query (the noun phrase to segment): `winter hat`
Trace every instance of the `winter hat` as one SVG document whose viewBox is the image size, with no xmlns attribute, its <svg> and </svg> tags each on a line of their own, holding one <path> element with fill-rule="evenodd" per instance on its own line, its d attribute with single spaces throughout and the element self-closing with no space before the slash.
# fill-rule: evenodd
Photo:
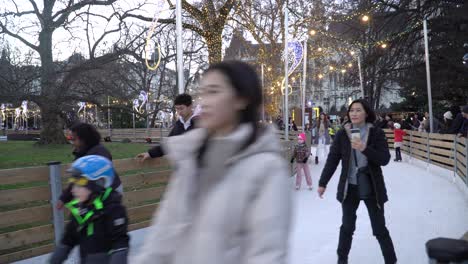
<svg viewBox="0 0 468 264">
<path fill-rule="evenodd" d="M 298 140 L 301 140 L 305 142 L 306 140 L 306 135 L 304 133 L 300 133 L 298 136 Z"/>
<path fill-rule="evenodd" d="M 463 107 L 463 113 L 464 113 L 468 114 L 468 105 L 467 105 Z"/>
<path fill-rule="evenodd" d="M 446 119 L 452 120 L 453 119 L 453 115 L 452 115 L 451 111 L 448 111 L 444 113 L 443 117 Z"/>
<path fill-rule="evenodd" d="M 400 129 L 401 127 L 402 126 L 398 123 L 394 123 L 394 128 L 396 129 Z"/>
</svg>

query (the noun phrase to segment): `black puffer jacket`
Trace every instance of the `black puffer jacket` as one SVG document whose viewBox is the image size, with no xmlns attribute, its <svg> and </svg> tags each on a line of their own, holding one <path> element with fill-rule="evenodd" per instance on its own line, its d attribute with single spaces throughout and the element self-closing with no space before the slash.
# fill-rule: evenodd
<svg viewBox="0 0 468 264">
<path fill-rule="evenodd" d="M 370 127 L 369 131 L 366 149 L 362 153 L 368 158 L 368 166 L 370 173 L 372 184 L 377 201 L 380 206 L 384 204 L 388 199 L 386 188 L 381 167 L 387 165 L 391 158 L 388 147 L 386 136 L 382 129 L 374 127 Z M 324 168 L 319 183 L 319 187 L 326 187 L 334 173 L 340 161 L 342 161 L 342 169 L 339 181 L 337 196 L 338 201 L 343 202 L 346 197 L 346 193 L 348 181 L 348 173 L 350 165 L 351 149 L 351 143 L 346 129 L 341 129 L 338 132 L 332 145 Z"/>
<path fill-rule="evenodd" d="M 103 201 L 103 209 L 99 210 L 95 209 L 93 204 L 85 206 L 83 205 L 79 207 L 83 218 L 89 210 L 94 210 L 94 215 L 84 224 L 80 226 L 75 217 L 71 215 L 71 221 L 66 225 L 65 233 L 60 246 L 55 249 L 50 261 L 51 264 L 61 263 L 65 260 L 72 249 L 76 246 L 80 246 L 80 251 L 81 263 L 90 264 L 123 264 L 127 263 L 127 259 L 129 243 L 128 229 L 128 219 L 125 207 L 122 204 L 121 195 L 114 191 L 112 191 L 109 197 Z M 88 234 L 88 227 L 92 222 L 93 228 L 92 234 Z"/>
<path fill-rule="evenodd" d="M 82 150 L 74 151 L 73 154 L 75 156 L 75 160 L 82 157 L 92 155 L 96 155 L 104 157 L 110 160 L 112 160 L 112 155 L 101 143 L 90 148 L 87 148 Z M 73 185 L 68 185 L 66 189 L 64 189 L 60 197 L 60 200 L 65 203 L 66 203 L 72 200 L 73 196 L 71 192 L 72 186 Z M 115 190 L 117 188 L 121 185 L 121 180 L 118 175 L 116 171 L 115 173 L 115 177 L 111 187 Z"/>
</svg>

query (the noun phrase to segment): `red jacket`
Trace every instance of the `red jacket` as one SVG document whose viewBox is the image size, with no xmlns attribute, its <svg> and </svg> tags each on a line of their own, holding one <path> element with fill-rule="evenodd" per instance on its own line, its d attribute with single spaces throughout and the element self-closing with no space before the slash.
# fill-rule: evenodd
<svg viewBox="0 0 468 264">
<path fill-rule="evenodd" d="M 403 142 L 403 137 L 404 135 L 405 137 L 406 133 L 404 130 L 400 129 L 394 129 L 394 142 Z"/>
</svg>

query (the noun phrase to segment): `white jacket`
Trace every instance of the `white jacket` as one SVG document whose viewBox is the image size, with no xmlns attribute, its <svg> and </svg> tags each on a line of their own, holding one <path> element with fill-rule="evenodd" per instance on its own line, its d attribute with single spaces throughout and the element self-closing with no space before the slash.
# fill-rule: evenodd
<svg viewBox="0 0 468 264">
<path fill-rule="evenodd" d="M 227 160 L 223 175 L 216 176 L 203 193 L 197 193 L 197 199 L 192 199 L 198 188 L 199 178 L 205 176 L 198 174 L 199 170 L 196 165 L 196 154 L 206 134 L 205 130 L 197 129 L 180 136 L 168 138 L 165 145 L 168 159 L 173 163 L 175 169 L 159 211 L 154 215 L 152 227 L 147 232 L 145 243 L 139 255 L 129 263 L 180 264 L 280 264 L 287 263 L 288 240 L 291 216 L 291 208 L 292 194 L 289 181 L 287 164 L 281 155 L 281 145 L 272 127 L 262 132 L 260 137 L 246 149 Z M 234 140 L 240 146 L 252 132 L 250 127 L 244 125 L 225 140 Z"/>
</svg>

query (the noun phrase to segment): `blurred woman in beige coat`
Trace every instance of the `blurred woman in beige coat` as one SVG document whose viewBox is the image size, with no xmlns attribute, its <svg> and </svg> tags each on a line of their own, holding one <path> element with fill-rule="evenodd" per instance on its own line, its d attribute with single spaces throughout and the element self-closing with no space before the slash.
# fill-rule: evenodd
<svg viewBox="0 0 468 264">
<path fill-rule="evenodd" d="M 152 227 L 148 230 L 143 248 L 132 263 L 177 264 L 286 264 L 291 211 L 291 195 L 287 164 L 282 157 L 280 143 L 273 128 L 260 126 L 258 120 L 259 108 L 262 102 L 262 94 L 259 79 L 254 70 L 246 63 L 232 61 L 213 65 L 205 72 L 200 85 L 200 93 L 202 110 L 199 122 L 200 128 L 181 136 L 168 138 L 164 145 L 168 158 L 173 165 L 174 172 L 159 211 L 155 215 Z"/>
</svg>

